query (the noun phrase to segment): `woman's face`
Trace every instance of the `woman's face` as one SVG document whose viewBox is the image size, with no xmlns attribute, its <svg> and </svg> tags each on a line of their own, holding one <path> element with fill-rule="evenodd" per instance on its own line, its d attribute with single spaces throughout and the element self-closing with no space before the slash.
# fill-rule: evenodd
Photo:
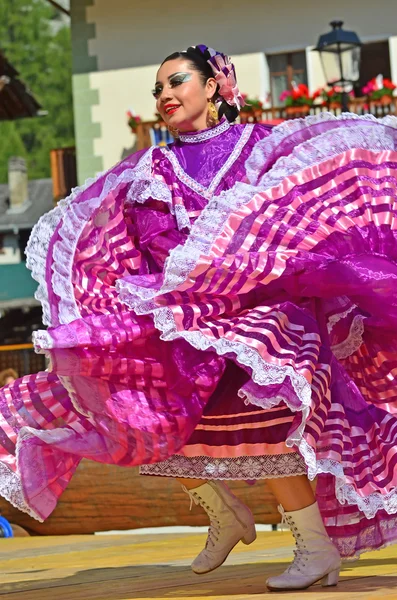
<svg viewBox="0 0 397 600">
<path fill-rule="evenodd" d="M 208 102 L 215 93 L 217 85 L 215 79 L 209 79 L 204 85 L 198 71 L 194 70 L 189 60 L 180 59 L 165 62 L 160 68 L 157 74 L 155 87 L 153 93 L 156 99 L 156 108 L 166 124 L 180 131 L 193 131 L 207 128 Z"/>
</svg>

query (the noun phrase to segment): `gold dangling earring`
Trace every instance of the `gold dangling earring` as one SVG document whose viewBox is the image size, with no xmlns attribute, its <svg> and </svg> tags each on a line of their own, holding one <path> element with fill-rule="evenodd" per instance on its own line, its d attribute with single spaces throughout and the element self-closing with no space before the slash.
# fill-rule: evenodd
<svg viewBox="0 0 397 600">
<path fill-rule="evenodd" d="M 179 137 L 179 130 L 169 125 L 167 125 L 167 128 L 172 137 L 174 137 L 176 139 L 180 138 Z"/>
<path fill-rule="evenodd" d="M 208 124 L 209 127 L 214 126 L 219 122 L 219 118 L 218 111 L 215 105 L 212 101 L 208 101 L 208 116 L 207 120 Z"/>
</svg>

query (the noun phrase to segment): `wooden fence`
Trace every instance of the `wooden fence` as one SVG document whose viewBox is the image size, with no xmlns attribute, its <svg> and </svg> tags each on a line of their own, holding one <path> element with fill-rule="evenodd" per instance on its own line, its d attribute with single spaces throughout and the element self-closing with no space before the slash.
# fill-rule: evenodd
<svg viewBox="0 0 397 600">
<path fill-rule="evenodd" d="M 0 371 L 10 368 L 15 369 L 20 376 L 27 374 L 34 373 L 46 369 L 44 355 L 35 353 L 31 343 L 26 344 L 10 345 L 0 346 Z"/>
<path fill-rule="evenodd" d="M 194 504 L 191 508 L 189 498 L 175 479 L 164 477 L 140 476 L 137 468 L 126 468 L 96 463 L 88 460 L 83 460 L 55 510 L 45 522 L 41 523 L 26 514 L 19 511 L 0 496 L 0 513 L 11 522 L 23 527 L 32 534 L 44 535 L 86 534 L 98 531 L 117 530 L 125 530 L 146 527 L 183 525 L 208 525 L 208 519 L 203 510 Z M 277 502 L 270 492 L 264 480 L 260 480 L 254 485 L 249 485 L 242 481 L 230 481 L 230 488 L 252 509 L 257 523 L 275 524 L 280 521 L 280 515 L 277 510 Z"/>
</svg>

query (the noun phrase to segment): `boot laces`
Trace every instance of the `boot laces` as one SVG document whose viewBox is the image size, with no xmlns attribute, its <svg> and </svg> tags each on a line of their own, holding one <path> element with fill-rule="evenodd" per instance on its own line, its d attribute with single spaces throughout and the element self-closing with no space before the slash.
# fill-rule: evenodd
<svg viewBox="0 0 397 600">
<path fill-rule="evenodd" d="M 213 548 L 219 540 L 220 533 L 221 527 L 220 522 L 216 514 L 210 506 L 205 503 L 205 502 L 196 492 L 189 490 L 184 486 L 182 486 L 183 490 L 189 495 L 190 499 L 190 506 L 189 510 L 192 510 L 193 502 L 197 505 L 202 507 L 210 518 L 210 525 L 208 529 L 208 533 L 206 542 L 205 547 L 206 549 L 210 543 Z"/>
<path fill-rule="evenodd" d="M 292 562 L 288 567 L 286 571 L 288 573 L 295 570 L 302 572 L 304 571 L 309 558 L 309 552 L 300 532 L 299 531 L 292 517 L 288 515 L 283 511 L 281 512 L 282 516 L 281 524 L 287 524 L 290 530 L 294 537 L 296 546 L 293 552 L 294 558 Z"/>
</svg>

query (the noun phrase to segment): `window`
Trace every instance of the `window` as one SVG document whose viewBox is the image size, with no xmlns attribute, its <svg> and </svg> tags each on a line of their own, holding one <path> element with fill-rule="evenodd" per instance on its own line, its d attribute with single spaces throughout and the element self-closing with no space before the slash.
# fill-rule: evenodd
<svg viewBox="0 0 397 600">
<path fill-rule="evenodd" d="M 307 78 L 306 55 L 305 51 L 297 52 L 269 55 L 267 55 L 267 59 L 270 73 L 270 85 L 272 100 L 272 105 L 276 106 L 280 105 L 279 96 L 285 90 L 291 88 L 292 81 L 298 83 L 303 83 L 307 85 Z"/>
<path fill-rule="evenodd" d="M 366 85 L 367 82 L 381 73 L 386 78 L 391 78 L 390 54 L 388 41 L 382 41 L 384 42 L 367 43 L 362 46 L 361 54 L 360 77 L 358 85 L 358 89 L 355 90 L 358 96 L 360 96 L 362 87 Z"/>
</svg>

